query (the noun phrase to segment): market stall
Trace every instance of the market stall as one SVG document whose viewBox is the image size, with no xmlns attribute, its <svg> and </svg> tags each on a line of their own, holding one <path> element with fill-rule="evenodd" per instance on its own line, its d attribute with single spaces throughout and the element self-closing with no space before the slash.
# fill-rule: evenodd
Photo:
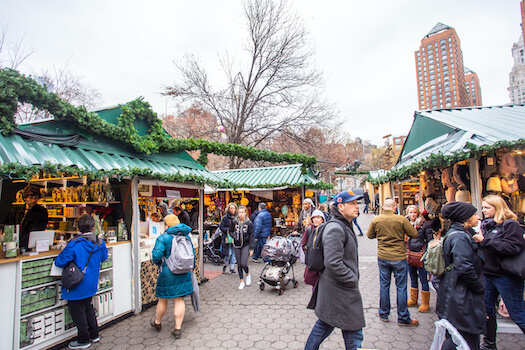
<svg viewBox="0 0 525 350">
<path fill-rule="evenodd" d="M 219 222 L 226 205 L 230 202 L 246 205 L 250 214 L 257 210 L 258 203 L 265 202 L 274 220 L 274 231 L 279 234 L 286 234 L 291 232 L 297 223 L 303 200 L 310 197 L 316 206 L 318 202 L 318 189 L 330 187 L 317 179 L 313 172 L 309 169 L 303 174 L 301 164 L 288 165 L 254 168 L 238 169 L 219 171 L 213 171 L 217 176 L 224 180 L 239 184 L 239 189 L 218 189 L 216 193 L 208 195 L 205 199 L 209 213 L 207 222 L 211 224 Z"/>
<path fill-rule="evenodd" d="M 477 208 L 480 216 L 482 198 L 489 194 L 495 194 L 503 198 L 518 217 L 518 221 L 523 227 L 525 211 L 525 140 L 522 133 L 525 128 L 525 105 L 506 105 L 491 107 L 472 107 L 447 110 L 437 110 L 417 111 L 414 116 L 414 121 L 397 164 L 388 172 L 382 176 L 368 179 L 371 183 L 381 186 L 389 186 L 393 188 L 408 181 L 419 184 L 420 209 L 424 209 L 437 215 L 444 204 L 456 201 L 469 202 Z M 498 332 L 514 331 L 517 327 L 512 323 L 503 321 L 498 327 Z"/>
<path fill-rule="evenodd" d="M 195 180 L 217 183 L 220 179 L 195 162 L 186 152 L 172 153 L 138 154 L 123 143 L 115 142 L 94 133 L 88 133 L 65 121 L 47 121 L 42 123 L 22 125 L 8 136 L 0 135 L 1 210 L 0 222 L 4 222 L 12 209 L 23 205 L 20 190 L 29 184 L 38 188 L 43 196 L 37 204 L 47 209 L 48 217 L 47 232 L 54 231 L 53 246 L 47 251 L 39 251 L 23 255 L 18 246 L 18 225 L 4 225 L 3 230 L 6 249 L 0 256 L 0 278 L 8 282 L 0 292 L 1 300 L 12 301 L 0 316 L 0 338 L 6 348 L 46 348 L 76 335 L 64 301 L 60 297 L 60 281 L 49 275 L 52 262 L 66 241 L 76 232 L 75 221 L 82 213 L 92 214 L 97 219 L 96 232 L 107 241 L 110 258 L 101 268 L 98 292 L 95 297 L 95 305 L 99 311 L 99 325 L 130 313 L 139 313 L 142 308 L 144 291 L 140 282 L 157 280 L 154 274 L 144 274 L 141 256 L 152 247 L 140 243 L 140 224 L 139 185 L 143 190 L 147 185 L 156 197 L 196 198 L 202 204 L 204 185 Z M 193 238 L 197 254 L 202 240 L 197 231 Z M 110 113 L 121 114 L 120 108 L 113 108 Z M 99 115 L 104 118 L 104 112 L 100 110 Z M 202 228 L 202 220 L 196 225 Z"/>
</svg>

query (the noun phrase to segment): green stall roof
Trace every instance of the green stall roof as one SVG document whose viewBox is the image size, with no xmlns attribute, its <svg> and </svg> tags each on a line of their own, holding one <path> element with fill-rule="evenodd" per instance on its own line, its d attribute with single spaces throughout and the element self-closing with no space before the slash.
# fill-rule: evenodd
<svg viewBox="0 0 525 350">
<path fill-rule="evenodd" d="M 301 170 L 302 164 L 293 164 L 291 165 L 273 166 L 267 167 L 238 169 L 214 171 L 212 172 L 224 180 L 226 180 L 238 184 L 246 185 L 252 188 L 266 188 L 270 185 L 274 187 L 302 187 L 303 185 L 308 188 L 308 184 L 315 184 L 319 182 L 311 170 L 308 170 L 306 174 L 302 174 Z"/>
<path fill-rule="evenodd" d="M 27 124 L 19 128 L 15 134 L 5 136 L 0 134 L 0 164 L 17 163 L 24 166 L 41 165 L 47 162 L 67 166 L 73 166 L 91 171 L 102 170 L 110 171 L 119 169 L 123 170 L 135 168 L 165 175 L 176 174 L 183 176 L 201 177 L 210 183 L 221 182 L 221 179 L 196 162 L 187 152 L 147 154 L 138 154 L 129 146 L 122 143 L 111 141 L 99 136 L 83 134 L 70 123 L 59 121 L 49 121 L 44 123 Z"/>
</svg>

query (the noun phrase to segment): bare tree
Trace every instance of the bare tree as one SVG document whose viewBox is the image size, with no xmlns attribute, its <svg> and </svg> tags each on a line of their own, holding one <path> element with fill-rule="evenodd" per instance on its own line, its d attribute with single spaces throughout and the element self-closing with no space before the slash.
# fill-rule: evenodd
<svg viewBox="0 0 525 350">
<path fill-rule="evenodd" d="M 193 103 L 198 101 L 217 118 L 218 123 L 224 127 L 228 142 L 259 147 L 269 147 L 268 138 L 284 129 L 299 138 L 302 131 L 314 125 L 335 123 L 337 119 L 333 112 L 333 106 L 320 97 L 323 84 L 322 75 L 312 64 L 314 53 L 313 46 L 308 39 L 308 35 L 300 18 L 290 12 L 286 1 L 254 0 L 244 2 L 244 13 L 247 22 L 248 34 L 245 49 L 247 56 L 244 64 L 237 64 L 227 56 L 221 62 L 225 76 L 223 87 L 213 88 L 204 69 L 197 58 L 187 55 L 182 62 L 174 63 L 181 76 L 182 80 L 165 89 L 165 94 L 185 102 Z M 238 168 L 244 160 L 230 157 L 230 168 Z"/>
<path fill-rule="evenodd" d="M 23 44 L 24 37 L 21 37 L 18 41 L 14 42 L 7 42 L 7 26 L 2 26 L 0 34 L 0 68 L 7 68 L 16 69 L 33 53 L 33 49 L 27 49 Z"/>
<path fill-rule="evenodd" d="M 95 108 L 101 104 L 101 95 L 99 91 L 90 85 L 83 82 L 81 77 L 75 75 L 68 69 L 69 63 L 64 66 L 60 67 L 53 66 L 52 70 L 43 70 L 39 73 L 33 75 L 38 82 L 46 87 L 48 91 L 53 92 L 63 99 L 76 106 L 83 106 L 90 110 Z M 17 123 L 26 123 L 31 121 L 43 119 L 51 117 L 49 112 L 36 109 L 31 104 L 19 104 L 18 110 L 15 116 Z"/>
</svg>

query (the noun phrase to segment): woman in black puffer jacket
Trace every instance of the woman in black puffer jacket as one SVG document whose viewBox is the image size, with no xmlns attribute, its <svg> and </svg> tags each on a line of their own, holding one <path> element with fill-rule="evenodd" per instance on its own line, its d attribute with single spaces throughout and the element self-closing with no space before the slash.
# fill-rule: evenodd
<svg viewBox="0 0 525 350">
<path fill-rule="evenodd" d="M 485 328 L 485 308 L 483 300 L 485 288 L 483 280 L 483 255 L 472 237 L 473 232 L 472 228 L 477 226 L 480 218 L 476 213 L 476 208 L 470 204 L 463 202 L 454 202 L 445 205 L 442 209 L 442 218 L 449 219 L 452 223 L 444 238 L 443 249 L 447 270 L 441 279 L 439 288 L 437 308 L 437 314 L 439 318 L 448 320 L 459 332 L 472 350 L 479 350 L 480 342 L 480 336 Z M 447 338 L 441 350 L 456 349 L 456 346 L 447 332 Z"/>
<path fill-rule="evenodd" d="M 484 298 L 487 315 L 486 331 L 481 349 L 496 349 L 496 331 L 497 327 L 495 311 L 497 298 L 500 294 L 511 318 L 521 329 L 525 334 L 525 310 L 523 302 L 524 282 L 522 278 L 511 275 L 501 267 L 500 260 L 521 253 L 525 246 L 524 232 L 516 220 L 516 216 L 508 207 L 501 197 L 494 195 L 490 195 L 483 198 L 482 209 L 484 219 L 481 226 L 481 232 L 473 237 L 480 245 L 485 257 L 484 278 L 486 288 Z"/>
</svg>

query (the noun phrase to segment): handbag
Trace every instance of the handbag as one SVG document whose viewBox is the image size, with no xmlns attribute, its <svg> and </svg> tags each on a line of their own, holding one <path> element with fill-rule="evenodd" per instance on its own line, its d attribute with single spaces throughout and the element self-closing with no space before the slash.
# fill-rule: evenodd
<svg viewBox="0 0 525 350">
<path fill-rule="evenodd" d="M 95 244 L 94 245 L 90 252 L 87 263 L 83 270 L 80 270 L 76 263 L 74 261 L 70 261 L 67 266 L 63 269 L 62 276 L 62 283 L 64 287 L 68 290 L 74 289 L 76 287 L 82 282 L 85 273 L 91 256 L 94 248 Z"/>
<path fill-rule="evenodd" d="M 525 279 L 525 248 L 519 254 L 512 256 L 506 256 L 504 257 L 500 255 L 496 257 L 503 271 L 512 276 L 516 277 L 520 277 L 521 279 Z"/>
<path fill-rule="evenodd" d="M 409 249 L 408 244 L 408 240 L 406 243 L 406 258 L 409 266 L 411 266 L 421 268 L 424 266 L 424 262 L 421 259 L 425 252 L 426 244 L 423 248 L 422 251 L 418 252 L 414 252 Z"/>
<path fill-rule="evenodd" d="M 225 243 L 228 244 L 233 244 L 234 242 L 234 238 L 228 233 L 227 232 L 225 239 Z"/>
</svg>

